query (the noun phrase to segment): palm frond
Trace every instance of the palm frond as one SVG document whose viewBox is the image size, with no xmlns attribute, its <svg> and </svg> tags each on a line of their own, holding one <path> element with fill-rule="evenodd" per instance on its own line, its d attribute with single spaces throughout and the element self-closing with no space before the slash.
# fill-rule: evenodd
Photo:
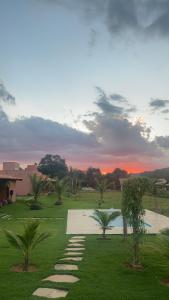
<svg viewBox="0 0 169 300">
<path fill-rule="evenodd" d="M 6 230 L 4 230 L 4 232 L 8 241 L 14 248 L 23 250 L 23 246 L 22 242 L 17 235 L 10 231 Z"/>
</svg>

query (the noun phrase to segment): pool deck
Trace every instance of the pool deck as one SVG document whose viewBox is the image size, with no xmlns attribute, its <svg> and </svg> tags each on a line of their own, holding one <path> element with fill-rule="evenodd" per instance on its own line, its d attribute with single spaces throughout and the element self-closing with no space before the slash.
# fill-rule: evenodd
<svg viewBox="0 0 169 300">
<path fill-rule="evenodd" d="M 68 210 L 67 225 L 67 234 L 101 234 L 102 231 L 95 221 L 90 217 L 94 212 L 94 210 L 88 209 L 70 209 L 72 210 Z M 163 215 L 154 212 L 149 210 L 145 210 L 144 222 L 151 225 L 151 227 L 146 227 L 146 232 L 149 234 L 155 234 L 159 233 L 161 229 L 168 227 L 169 227 L 169 218 Z M 112 227 L 111 229 L 107 230 L 107 234 L 122 234 L 123 232 L 123 228 L 121 227 Z M 131 228 L 128 228 L 128 233 L 132 232 Z M 117 209 L 116 209 L 113 211 L 121 211 Z"/>
</svg>

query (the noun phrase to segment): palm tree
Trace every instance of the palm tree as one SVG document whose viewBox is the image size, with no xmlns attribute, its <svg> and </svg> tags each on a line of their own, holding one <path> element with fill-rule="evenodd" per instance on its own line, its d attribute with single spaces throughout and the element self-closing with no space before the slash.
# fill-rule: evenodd
<svg viewBox="0 0 169 300">
<path fill-rule="evenodd" d="M 104 194 L 106 191 L 108 187 L 108 183 L 106 178 L 102 177 L 98 180 L 97 178 L 96 181 L 96 187 L 100 194 L 100 199 L 98 201 L 98 207 L 100 208 L 102 204 L 104 201 Z"/>
<path fill-rule="evenodd" d="M 33 175 L 30 175 L 30 180 L 32 188 L 33 199 L 32 203 L 30 207 L 32 208 L 30 209 L 39 209 L 41 208 L 40 203 L 38 203 L 39 198 L 42 193 L 44 190 L 45 185 L 46 183 L 43 177 L 42 176 L 38 176 L 35 172 Z"/>
<path fill-rule="evenodd" d="M 43 233 L 38 233 L 39 222 L 38 221 L 34 221 L 30 223 L 29 223 L 24 226 L 24 230 L 23 234 L 14 233 L 10 231 L 6 230 L 4 231 L 9 243 L 15 248 L 21 251 L 23 255 L 24 259 L 23 266 L 23 271 L 25 271 L 27 272 L 29 268 L 30 257 L 32 252 L 37 245 L 49 237 L 50 235 L 49 233 L 41 232 Z"/>
<path fill-rule="evenodd" d="M 112 228 L 110 227 L 114 227 L 110 225 L 111 222 L 117 218 L 120 214 L 120 212 L 116 211 L 115 211 L 111 213 L 109 213 L 105 211 L 95 210 L 95 212 L 93 216 L 91 216 L 100 226 L 102 230 L 102 238 L 105 239 L 106 239 L 106 230 Z"/>
<path fill-rule="evenodd" d="M 64 194 L 68 187 L 67 178 L 62 178 L 64 179 L 56 179 L 53 183 L 54 189 L 57 195 L 57 202 L 56 200 L 55 205 L 60 205 L 64 202 L 62 202 L 63 198 L 63 194 Z"/>
</svg>

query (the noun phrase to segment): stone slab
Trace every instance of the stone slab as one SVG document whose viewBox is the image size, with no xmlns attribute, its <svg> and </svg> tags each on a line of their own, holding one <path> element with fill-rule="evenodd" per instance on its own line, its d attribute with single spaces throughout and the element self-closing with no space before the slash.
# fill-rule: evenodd
<svg viewBox="0 0 169 300">
<path fill-rule="evenodd" d="M 74 255 L 72 256 L 76 255 L 74 256 L 82 255 L 84 254 L 80 252 L 76 252 L 70 251 L 72 252 L 68 252 L 63 255 L 68 256 Z"/>
<path fill-rule="evenodd" d="M 71 237 L 71 239 L 86 239 L 86 237 L 84 236 L 73 236 L 75 237 Z"/>
<path fill-rule="evenodd" d="M 77 243 L 75 242 L 80 243 L 78 242 L 82 243 L 86 240 L 78 239 L 70 239 L 69 242 L 72 243 Z"/>
<path fill-rule="evenodd" d="M 55 299 L 65 297 L 67 296 L 68 292 L 69 291 L 59 289 L 47 288 L 38 288 L 33 294 L 33 296 L 46 297 L 44 298 Z"/>
<path fill-rule="evenodd" d="M 75 243 L 68 244 L 68 247 L 83 247 L 85 245 L 78 243 L 75 242 Z"/>
<path fill-rule="evenodd" d="M 77 277 L 73 275 L 52 275 L 48 277 L 42 280 L 45 281 L 49 281 L 57 283 L 74 283 L 80 280 Z"/>
<path fill-rule="evenodd" d="M 79 270 L 78 266 L 77 265 L 65 264 L 56 264 L 54 268 L 56 269 L 54 270 L 67 270 L 71 271 L 75 270 Z"/>
<path fill-rule="evenodd" d="M 63 261 L 61 260 L 68 261 L 81 261 L 84 259 L 81 257 L 66 257 L 59 260 Z"/>
<path fill-rule="evenodd" d="M 75 248 L 65 248 L 66 251 L 81 251 L 85 250 L 85 248 L 79 248 L 73 247 Z M 77 253 L 78 253 L 79 252 L 77 252 Z"/>
</svg>

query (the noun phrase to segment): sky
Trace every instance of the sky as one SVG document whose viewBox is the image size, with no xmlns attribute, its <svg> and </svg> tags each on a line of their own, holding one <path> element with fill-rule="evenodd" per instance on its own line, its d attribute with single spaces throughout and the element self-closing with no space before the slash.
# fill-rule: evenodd
<svg viewBox="0 0 169 300">
<path fill-rule="evenodd" d="M 0 34 L 1 38 L 0 55 L 0 164 L 6 160 L 18 161 L 22 165 L 39 161 L 47 153 L 58 154 L 65 158 L 68 164 L 76 168 L 85 169 L 89 166 L 100 167 L 103 172 L 109 172 L 118 167 L 123 168 L 131 172 L 137 172 L 169 166 L 169 80 L 169 0 L 28 0 L 0 0 Z"/>
</svg>

